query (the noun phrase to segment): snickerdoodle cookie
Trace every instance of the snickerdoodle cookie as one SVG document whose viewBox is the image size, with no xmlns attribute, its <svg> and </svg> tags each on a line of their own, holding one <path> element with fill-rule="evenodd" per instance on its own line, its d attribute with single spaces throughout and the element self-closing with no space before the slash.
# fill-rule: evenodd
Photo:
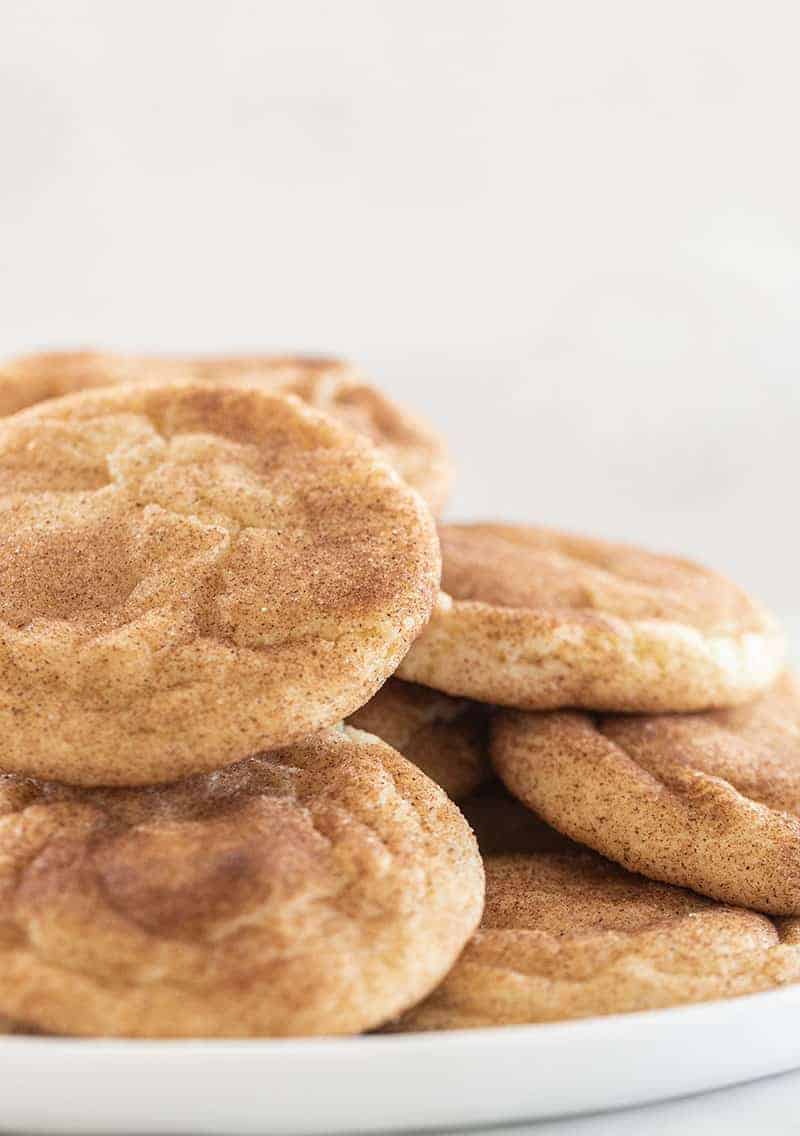
<svg viewBox="0 0 800 1136">
<path fill-rule="evenodd" d="M 800 684 L 787 673 L 760 699 L 744 707 L 692 715 L 593 718 L 577 713 L 529 714 L 511 711 L 498 715 L 493 726 L 492 755 L 496 768 L 512 792 L 559 830 L 629 868 L 652 878 L 688 887 L 721 900 L 780 915 L 800 915 Z"/>
<path fill-rule="evenodd" d="M 287 744 L 341 719 L 367 700 L 394 669 L 427 618 L 439 583 L 439 548 L 429 510 L 369 444 L 296 399 L 258 391 L 177 384 L 164 387 L 120 386 L 51 400 L 0 423 L 0 768 L 80 784 L 145 784 L 216 768 L 262 749 Z"/>
<path fill-rule="evenodd" d="M 586 851 L 490 857 L 486 862 L 486 907 L 481 926 L 448 976 L 427 1000 L 406 1014 L 394 1028 L 405 1030 L 450 1029 L 542 1022 L 654 1009 L 745 994 L 800 980 L 800 922 L 788 920 L 773 922 L 763 915 L 729 906 L 631 874 Z"/>
<path fill-rule="evenodd" d="M 310 356 L 230 356 L 186 357 L 132 356 L 102 352 L 86 351 L 42 353 L 18 359 L 0 367 L 0 414 L 10 414 L 45 399 L 67 395 L 84 389 L 144 381 L 190 380 L 198 383 L 225 384 L 244 382 L 273 392 L 294 394 L 362 434 L 378 446 L 403 478 L 421 493 L 436 514 L 444 504 L 452 482 L 453 470 L 444 439 L 437 432 L 366 382 L 355 368 L 342 360 Z"/>
<path fill-rule="evenodd" d="M 448 970 L 479 921 L 483 897 L 483 871 L 476 844 L 461 814 L 436 785 L 386 744 L 359 731 L 329 729 L 306 742 L 171 785 L 136 789 L 80 789 L 5 776 L 0 781 L 0 1013 L 48 1031 L 81 1035 L 173 1037 L 345 1034 L 375 1027 L 427 995 Z"/>
<path fill-rule="evenodd" d="M 455 800 L 460 800 L 475 790 L 490 774 L 486 717 L 484 709 L 465 700 L 454 699 L 420 686 L 391 678 L 368 703 L 349 718 L 350 724 L 381 738 L 417 765 Z"/>
<path fill-rule="evenodd" d="M 726 579 L 688 561 L 653 555 L 635 548 L 572 536 L 546 529 L 508 524 L 442 525 L 443 591 L 430 623 L 399 668 L 399 676 L 449 693 L 522 709 L 554 709 L 564 707 L 626 711 L 684 711 L 739 704 L 766 688 L 781 670 L 784 644 L 773 618 Z"/>
</svg>

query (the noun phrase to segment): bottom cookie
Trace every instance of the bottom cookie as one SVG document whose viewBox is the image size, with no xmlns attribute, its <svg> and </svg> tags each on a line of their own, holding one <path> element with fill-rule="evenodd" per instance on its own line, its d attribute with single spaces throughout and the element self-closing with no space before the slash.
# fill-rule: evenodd
<svg viewBox="0 0 800 1136">
<path fill-rule="evenodd" d="M 303 744 L 255 757 L 215 773 L 145 789 L 79 789 L 7 775 L 0 778 L 0 1013 L 14 1021 L 61 1034 L 142 1037 L 241 1037 L 357 1033 L 392 1018 L 427 995 L 445 975 L 480 920 L 484 878 L 476 844 L 460 813 L 437 786 L 386 744 L 360 731 L 326 730 Z"/>
<path fill-rule="evenodd" d="M 554 1021 L 656 1009 L 747 994 L 800 980 L 800 920 L 774 920 L 744 909 L 725 906 L 687 891 L 636 876 L 587 851 L 566 851 L 490 857 L 486 861 L 487 905 L 481 926 L 448 976 L 432 995 L 390 1027 L 396 1031 L 471 1028 Z"/>
</svg>

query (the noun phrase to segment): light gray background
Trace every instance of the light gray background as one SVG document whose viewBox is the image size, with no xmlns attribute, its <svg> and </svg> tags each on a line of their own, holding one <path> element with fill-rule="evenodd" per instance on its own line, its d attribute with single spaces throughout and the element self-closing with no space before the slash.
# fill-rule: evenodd
<svg viewBox="0 0 800 1136">
<path fill-rule="evenodd" d="M 799 611 L 796 503 L 800 417 L 800 168 L 798 145 L 800 7 L 791 0 L 602 0 L 260 0 L 137 0 L 0 0 L 0 355 L 45 346 L 84 344 L 168 350 L 315 349 L 348 354 L 448 433 L 461 470 L 452 515 L 512 517 L 570 526 L 702 557 L 752 587 L 790 619 Z"/>
<path fill-rule="evenodd" d="M 800 165 L 797 154 L 799 6 L 788 0 L 674 0 L 669 5 L 626 0 L 342 0 L 114 2 L 0 0 L 0 353 L 76 342 L 158 349 L 294 348 L 344 352 L 449 433 L 461 469 L 453 514 L 516 517 L 572 526 L 703 557 L 740 579 L 788 614 L 796 607 L 796 505 L 800 416 Z"/>
</svg>

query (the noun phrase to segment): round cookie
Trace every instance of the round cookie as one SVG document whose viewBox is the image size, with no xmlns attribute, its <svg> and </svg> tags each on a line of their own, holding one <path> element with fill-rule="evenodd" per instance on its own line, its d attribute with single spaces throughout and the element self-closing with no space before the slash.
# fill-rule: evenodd
<svg viewBox="0 0 800 1136">
<path fill-rule="evenodd" d="M 684 886 L 718 899 L 778 915 L 800 915 L 800 685 L 788 672 L 760 699 L 744 707 L 692 715 L 596 718 L 574 713 L 531 714 L 506 712 L 498 715 L 492 729 L 492 759 L 508 789 L 560 831 L 629 868 L 655 879 Z"/>
<path fill-rule="evenodd" d="M 464 700 L 456 700 L 423 687 L 390 678 L 371 700 L 348 719 L 351 725 L 380 737 L 419 767 L 455 800 L 460 800 L 475 790 L 490 774 L 485 710 Z"/>
<path fill-rule="evenodd" d="M 440 552 L 429 510 L 368 444 L 296 399 L 260 391 L 176 385 L 107 388 L 44 403 L 0 423 L 0 766 L 7 770 L 81 784 L 129 785 L 159 782 L 221 766 L 264 749 L 289 743 L 340 720 L 366 701 L 391 673 L 428 617 L 438 585 Z"/>
<path fill-rule="evenodd" d="M 481 926 L 450 973 L 429 998 L 391 1027 L 406 1031 L 501 1026 L 650 1010 L 753 993 L 800 980 L 800 922 L 773 922 L 760 914 L 719 904 L 688 892 L 632 875 L 587 851 L 493 857 L 486 859 L 486 906 Z"/>
<path fill-rule="evenodd" d="M 347 1034 L 373 1028 L 425 996 L 446 973 L 480 920 L 484 876 L 475 841 L 456 807 L 428 778 L 384 743 L 358 731 L 330 729 L 301 744 L 170 785 L 138 789 L 80 789 L 8 776 L 0 778 L 0 1013 L 47 1031 L 85 1036 L 170 1037 L 228 1037 Z"/>
<path fill-rule="evenodd" d="M 768 686 L 781 669 L 785 644 L 773 619 L 739 589 L 715 573 L 683 560 L 655 555 L 633 548 L 522 525 L 475 524 L 440 526 L 443 560 L 442 595 L 429 625 L 400 666 L 398 676 L 456 695 L 523 709 L 583 708 L 601 710 L 662 712 L 702 709 L 744 702 Z"/>
<path fill-rule="evenodd" d="M 0 368 L 0 415 L 11 414 L 40 401 L 88 389 L 133 382 L 182 380 L 223 385 L 242 382 L 276 393 L 292 393 L 370 439 L 410 485 L 419 491 L 436 514 L 442 510 L 453 480 L 453 470 L 444 439 L 433 429 L 364 381 L 354 366 L 337 359 L 309 356 L 228 356 L 189 357 L 129 356 L 112 353 L 86 351 L 43 353 L 17 359 Z"/>
</svg>

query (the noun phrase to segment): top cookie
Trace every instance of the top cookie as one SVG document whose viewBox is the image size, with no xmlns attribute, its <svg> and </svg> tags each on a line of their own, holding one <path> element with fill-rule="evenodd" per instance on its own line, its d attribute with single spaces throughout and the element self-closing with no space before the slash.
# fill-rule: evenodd
<svg viewBox="0 0 800 1136">
<path fill-rule="evenodd" d="M 443 591 L 431 622 L 399 668 L 398 676 L 454 694 L 522 709 L 578 708 L 625 711 L 696 710 L 740 704 L 765 689 L 781 670 L 785 644 L 773 618 L 731 582 L 689 561 L 652 554 L 628 547 L 519 524 L 442 525 Z"/>
<path fill-rule="evenodd" d="M 429 510 L 367 443 L 295 399 L 257 391 L 177 385 L 109 388 L 49 402 L 0 423 L 0 719 L 3 769 L 87 785 L 145 784 L 219 767 L 259 750 L 286 744 L 341 719 L 363 703 L 391 673 L 428 616 L 439 580 L 439 551 Z"/>
<path fill-rule="evenodd" d="M 42 353 L 18 359 L 0 368 L 0 414 L 10 414 L 41 401 L 88 389 L 134 382 L 186 380 L 212 384 L 248 383 L 276 393 L 292 393 L 362 434 L 379 447 L 402 477 L 421 494 L 435 513 L 440 512 L 451 487 L 453 471 L 444 440 L 437 432 L 363 381 L 356 369 L 341 360 L 309 356 L 150 357 L 86 351 Z"/>
</svg>

